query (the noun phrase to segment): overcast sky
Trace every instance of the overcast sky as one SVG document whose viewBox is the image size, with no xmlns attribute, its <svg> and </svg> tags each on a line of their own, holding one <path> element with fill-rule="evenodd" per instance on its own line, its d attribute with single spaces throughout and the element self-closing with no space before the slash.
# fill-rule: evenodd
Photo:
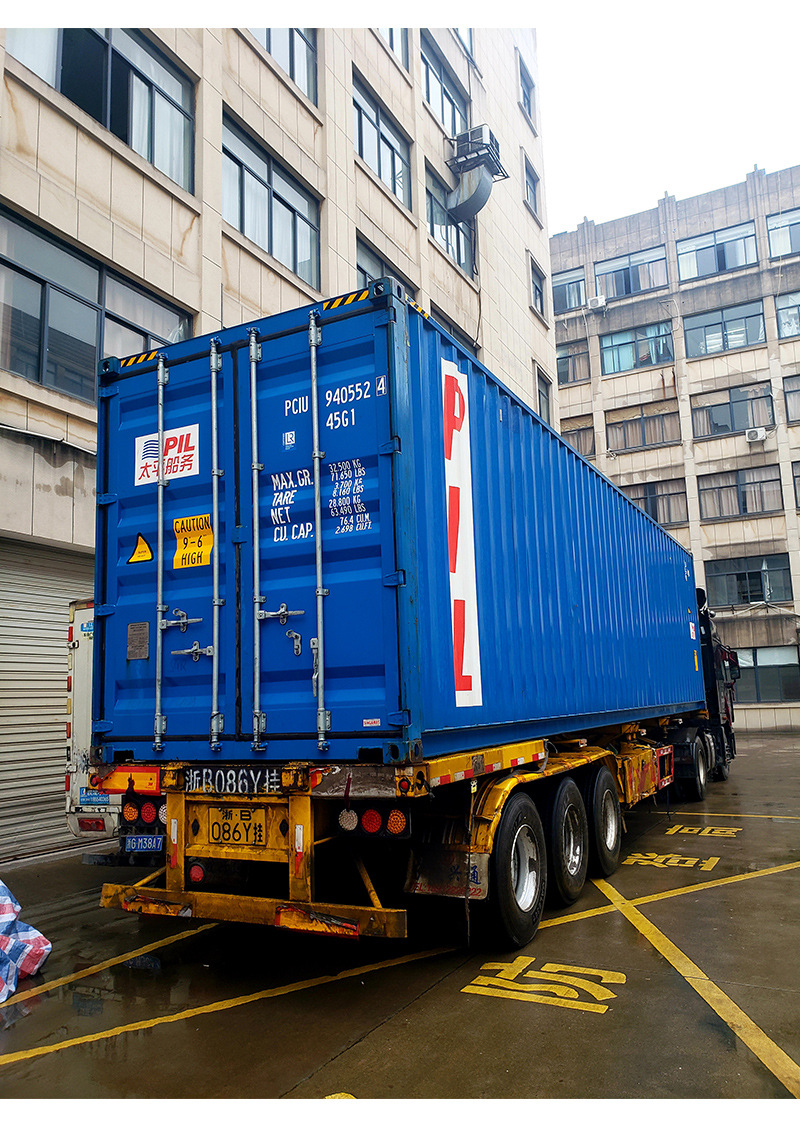
<svg viewBox="0 0 800 1127">
<path fill-rule="evenodd" d="M 537 29 L 541 118 L 549 234 L 574 229 L 586 216 L 598 223 L 654 207 L 666 191 L 680 199 L 743 181 L 755 164 L 771 173 L 800 163 L 800 4 L 773 0 L 722 3 L 711 0 L 632 3 L 628 0 L 550 1 L 527 9 Z"/>
</svg>

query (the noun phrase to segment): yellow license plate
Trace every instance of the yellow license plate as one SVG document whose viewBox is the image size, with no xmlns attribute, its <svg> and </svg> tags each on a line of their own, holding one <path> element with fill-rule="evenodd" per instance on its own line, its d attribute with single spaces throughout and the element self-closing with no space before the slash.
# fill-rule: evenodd
<svg viewBox="0 0 800 1127">
<path fill-rule="evenodd" d="M 235 808 L 227 807 L 217 808 L 211 807 L 209 811 L 208 836 L 209 844 L 226 846 L 263 847 L 265 843 L 265 810 L 256 808 Z"/>
</svg>

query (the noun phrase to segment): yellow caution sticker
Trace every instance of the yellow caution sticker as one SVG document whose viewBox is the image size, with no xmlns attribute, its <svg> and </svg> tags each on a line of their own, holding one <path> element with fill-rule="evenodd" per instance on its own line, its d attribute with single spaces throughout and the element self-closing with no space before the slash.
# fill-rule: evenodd
<svg viewBox="0 0 800 1127">
<path fill-rule="evenodd" d="M 139 562 L 143 562 L 152 561 L 154 557 L 153 552 L 149 544 L 141 534 L 138 534 L 136 545 L 133 552 L 127 562 L 129 564 Z"/>
<path fill-rule="evenodd" d="M 173 561 L 173 569 L 209 565 L 213 548 L 213 534 L 210 514 L 201 515 L 176 518 L 173 522 L 174 531 L 176 538 L 176 549 Z"/>
</svg>

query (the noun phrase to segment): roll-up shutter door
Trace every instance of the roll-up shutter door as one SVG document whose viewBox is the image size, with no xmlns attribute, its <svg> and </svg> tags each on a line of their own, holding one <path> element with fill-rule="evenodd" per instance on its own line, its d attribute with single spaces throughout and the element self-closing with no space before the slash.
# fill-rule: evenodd
<svg viewBox="0 0 800 1127">
<path fill-rule="evenodd" d="M 93 598 L 93 557 L 0 539 L 0 861 L 77 844 L 67 827 L 65 812 L 67 635 L 69 623 L 69 604 L 73 599 Z"/>
</svg>

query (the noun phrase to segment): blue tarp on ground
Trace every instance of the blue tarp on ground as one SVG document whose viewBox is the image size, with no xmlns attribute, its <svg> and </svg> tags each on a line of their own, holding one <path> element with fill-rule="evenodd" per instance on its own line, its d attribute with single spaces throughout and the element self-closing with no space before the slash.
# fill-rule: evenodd
<svg viewBox="0 0 800 1127">
<path fill-rule="evenodd" d="M 20 905 L 5 884 L 0 881 L 0 1003 L 4 1002 L 15 990 L 19 979 L 36 974 L 41 968 L 52 950 L 52 944 L 37 930 L 19 921 Z"/>
</svg>

